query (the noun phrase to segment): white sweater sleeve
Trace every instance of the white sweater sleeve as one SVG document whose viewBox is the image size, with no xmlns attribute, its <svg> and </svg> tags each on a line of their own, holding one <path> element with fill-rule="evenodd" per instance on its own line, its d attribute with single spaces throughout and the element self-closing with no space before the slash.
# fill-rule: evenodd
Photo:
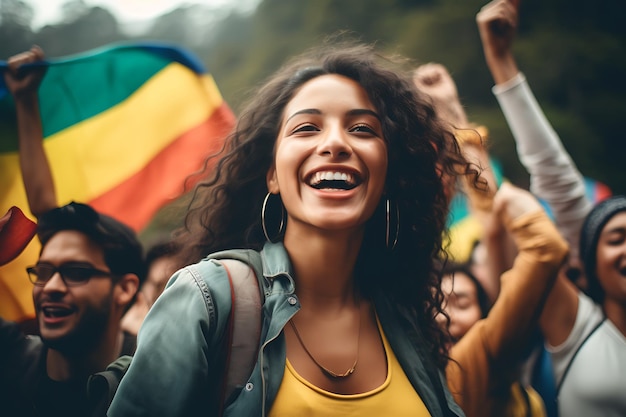
<svg viewBox="0 0 626 417">
<path fill-rule="evenodd" d="M 515 77 L 505 83 L 494 86 L 492 90 L 497 99 L 515 139 L 519 158 L 530 175 L 530 189 L 532 193 L 549 204 L 554 216 L 558 229 L 570 245 L 570 255 L 578 258 L 579 235 L 584 219 L 593 206 L 586 196 L 583 178 L 562 144 L 559 137 L 546 118 L 529 87 L 523 74 L 519 72 Z"/>
</svg>

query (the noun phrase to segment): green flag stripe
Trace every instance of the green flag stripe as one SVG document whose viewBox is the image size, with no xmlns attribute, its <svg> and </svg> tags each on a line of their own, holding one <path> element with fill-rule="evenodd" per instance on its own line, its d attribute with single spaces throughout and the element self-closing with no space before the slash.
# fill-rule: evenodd
<svg viewBox="0 0 626 417">
<path fill-rule="evenodd" d="M 155 74 L 172 62 L 165 57 L 140 48 L 124 48 L 107 50 L 95 55 L 84 57 L 79 60 L 57 62 L 50 66 L 39 89 L 41 115 L 45 138 L 66 128 L 96 115 L 124 101 Z M 0 152 L 14 152 L 18 151 L 15 123 L 15 112 L 12 97 L 6 94 L 0 101 Z"/>
<path fill-rule="evenodd" d="M 50 67 L 40 88 L 40 105 L 45 138 L 77 123 L 94 116 L 125 100 L 145 82 L 171 62 L 159 56 L 137 49 L 117 49 L 77 61 L 57 64 Z M 59 97 L 64 97 L 67 102 L 65 106 L 59 106 Z"/>
</svg>

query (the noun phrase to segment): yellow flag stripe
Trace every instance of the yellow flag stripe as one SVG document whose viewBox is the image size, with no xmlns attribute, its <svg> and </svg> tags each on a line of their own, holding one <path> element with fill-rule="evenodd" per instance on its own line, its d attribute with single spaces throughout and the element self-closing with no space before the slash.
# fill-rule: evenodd
<svg viewBox="0 0 626 417">
<path fill-rule="evenodd" d="M 153 77 L 124 102 L 92 118 L 86 120 L 47 138 L 44 144 L 50 163 L 60 205 L 70 200 L 89 201 L 115 186 L 140 170 L 163 149 L 182 134 L 205 121 L 223 101 L 212 77 L 207 74 L 200 76 L 179 63 L 172 63 Z M 0 159 L 3 169 L 16 173 L 17 154 L 6 154 Z M 11 192 L 21 187 L 21 177 L 11 181 Z M 113 166 L 110 161 L 116 161 Z"/>
</svg>

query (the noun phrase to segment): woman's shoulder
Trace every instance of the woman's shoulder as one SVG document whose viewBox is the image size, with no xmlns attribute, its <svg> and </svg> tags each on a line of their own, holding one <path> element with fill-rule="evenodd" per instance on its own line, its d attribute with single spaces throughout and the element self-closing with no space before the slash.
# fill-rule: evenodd
<svg viewBox="0 0 626 417">
<path fill-rule="evenodd" d="M 218 260 L 207 257 L 198 262 L 181 268 L 173 274 L 166 285 L 164 293 L 171 289 L 175 289 L 179 292 L 183 291 L 202 293 L 205 297 L 211 295 L 215 292 L 219 293 L 223 290 L 229 287 L 227 273 L 222 263 Z"/>
<path fill-rule="evenodd" d="M 202 295 L 208 309 L 214 308 L 213 304 L 222 304 L 231 302 L 230 291 L 229 272 L 223 262 L 230 260 L 239 261 L 251 267 L 257 275 L 263 275 L 263 264 L 261 252 L 252 249 L 230 249 L 212 253 L 197 262 L 183 267 L 176 271 L 169 280 L 162 296 L 166 297 L 170 294 L 176 293 L 176 297 L 184 298 Z"/>
<path fill-rule="evenodd" d="M 546 345 L 547 350 L 552 353 L 554 362 L 562 361 L 569 361 L 568 357 L 573 354 L 592 332 L 604 321 L 605 317 L 602 308 L 581 291 L 578 291 L 578 307 L 574 324 L 567 338 L 564 342 L 557 346 Z"/>
</svg>

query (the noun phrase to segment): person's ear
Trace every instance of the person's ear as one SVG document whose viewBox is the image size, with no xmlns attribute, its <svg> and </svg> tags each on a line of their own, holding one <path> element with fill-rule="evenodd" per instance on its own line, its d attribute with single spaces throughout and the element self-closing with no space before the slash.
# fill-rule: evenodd
<svg viewBox="0 0 626 417">
<path fill-rule="evenodd" d="M 139 279 L 137 275 L 132 273 L 128 273 L 123 275 L 115 285 L 114 294 L 114 299 L 116 303 L 122 307 L 126 307 L 134 298 L 139 288 Z"/>
<path fill-rule="evenodd" d="M 266 181 L 267 187 L 269 192 L 273 194 L 279 194 L 280 190 L 276 173 L 275 165 L 273 163 L 272 165 L 269 169 L 266 175 Z"/>
</svg>

